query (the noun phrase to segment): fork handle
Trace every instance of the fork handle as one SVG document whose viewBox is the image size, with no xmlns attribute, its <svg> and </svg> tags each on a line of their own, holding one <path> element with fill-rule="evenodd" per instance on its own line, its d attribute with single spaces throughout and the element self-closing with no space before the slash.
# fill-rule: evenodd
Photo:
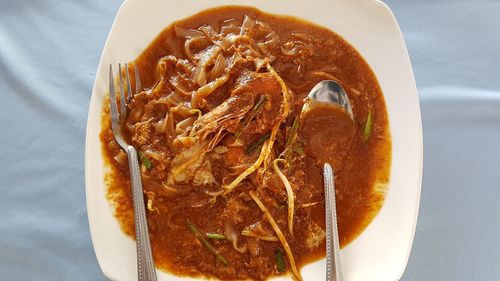
<svg viewBox="0 0 500 281">
<path fill-rule="evenodd" d="M 143 194 L 143 190 L 137 152 L 134 147 L 129 145 L 127 148 L 128 160 L 131 179 L 132 190 L 135 222 L 136 245 L 137 249 L 137 259 L 138 281 L 156 281 L 157 279 L 156 273 L 153 260 L 150 242 Z"/>
</svg>

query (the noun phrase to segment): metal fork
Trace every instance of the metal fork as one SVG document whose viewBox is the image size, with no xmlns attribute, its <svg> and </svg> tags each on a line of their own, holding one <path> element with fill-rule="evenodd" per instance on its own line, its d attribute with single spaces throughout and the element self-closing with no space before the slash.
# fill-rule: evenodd
<svg viewBox="0 0 500 281">
<path fill-rule="evenodd" d="M 137 152 L 135 148 L 126 142 L 122 134 L 122 125 L 125 121 L 127 113 L 127 105 L 133 97 L 129 75 L 128 64 L 124 63 L 126 82 L 127 91 L 125 96 L 125 87 L 122 72 L 122 65 L 119 64 L 120 111 L 118 107 L 116 98 L 114 76 L 111 64 L 109 68 L 109 86 L 110 98 L 111 120 L 112 129 L 115 139 L 122 149 L 127 152 L 131 181 L 135 222 L 138 278 L 139 281 L 156 281 L 157 278 L 153 260 L 148 230 L 141 178 Z M 136 93 L 141 90 L 141 86 L 140 79 L 137 67 L 135 67 L 135 77 Z"/>
</svg>

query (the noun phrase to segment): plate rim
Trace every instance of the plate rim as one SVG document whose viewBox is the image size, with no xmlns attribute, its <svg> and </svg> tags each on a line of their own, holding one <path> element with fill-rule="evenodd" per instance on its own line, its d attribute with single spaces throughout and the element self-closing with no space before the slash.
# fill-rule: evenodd
<svg viewBox="0 0 500 281">
<path fill-rule="evenodd" d="M 92 243 L 99 265 L 104 275 L 113 280 L 113 273 L 108 271 L 100 257 L 96 246 L 95 227 L 92 219 L 94 215 L 92 211 L 92 207 L 89 198 L 91 194 L 90 186 L 92 181 L 90 172 L 92 164 L 89 159 L 92 152 L 89 148 L 91 143 L 92 125 L 92 120 L 96 117 L 92 114 L 97 97 L 95 93 L 97 89 L 99 71 L 103 66 L 103 59 L 111 37 L 121 11 L 132 2 L 137 2 L 140 0 L 125 0 L 120 6 L 117 11 L 104 45 L 103 46 L 96 73 L 92 89 L 92 93 L 89 105 L 85 139 L 85 186 L 87 214 Z M 411 74 L 410 85 L 414 99 L 417 112 L 416 118 L 418 122 L 418 127 L 415 131 L 419 137 L 417 151 L 418 155 L 417 164 L 418 171 L 416 171 L 418 180 L 417 185 L 417 191 L 414 209 L 416 210 L 407 250 L 406 258 L 400 267 L 400 271 L 396 280 L 398 280 L 403 276 L 408 263 L 414 241 L 420 208 L 420 204 L 423 173 L 423 135 L 421 113 L 421 109 L 413 69 L 406 44 L 400 27 L 394 14 L 387 4 L 379 0 L 355 0 L 361 2 L 370 2 L 374 4 L 379 5 L 388 12 L 394 25 L 397 27 L 405 53 L 406 58 L 409 63 L 409 70 Z M 237 6 L 251 6 L 261 10 L 265 10 L 261 7 L 257 6 L 251 0 L 246 4 L 231 4 Z M 211 7 L 226 6 L 227 2 L 221 2 L 221 4 L 216 4 L 212 2 Z M 313 20 L 305 18 L 308 22 Z M 199 9 L 202 11 L 206 9 Z M 331 28 L 326 26 L 330 30 Z"/>
</svg>

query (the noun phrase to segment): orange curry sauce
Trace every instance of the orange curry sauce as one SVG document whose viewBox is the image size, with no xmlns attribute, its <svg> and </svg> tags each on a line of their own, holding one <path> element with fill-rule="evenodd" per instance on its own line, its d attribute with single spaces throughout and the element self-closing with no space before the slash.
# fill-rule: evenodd
<svg viewBox="0 0 500 281">
<path fill-rule="evenodd" d="M 304 114 L 300 120 L 298 139 L 301 146 L 301 158 L 287 172 L 292 180 L 295 174 L 302 175 L 302 186 L 295 186 L 295 212 L 293 237 L 288 233 L 286 194 L 280 181 L 273 187 L 257 187 L 251 178 L 244 180 L 228 197 L 220 196 L 214 204 L 199 208 L 193 206 L 202 187 L 188 187 L 194 191 L 175 197 L 163 196 L 154 180 L 143 180 L 145 192 L 156 192 L 152 210 L 147 210 L 148 220 L 155 262 L 159 268 L 178 275 L 215 277 L 224 280 L 247 279 L 263 280 L 283 273 L 278 270 L 275 259 L 276 249 L 283 249 L 279 241 L 265 241 L 243 236 L 239 237 L 238 244 L 246 250 L 242 253 L 236 251 L 230 242 L 223 240 L 209 240 L 219 252 L 229 261 L 228 267 L 221 264 L 212 253 L 206 250 L 186 226 L 186 220 L 190 220 L 203 232 L 224 233 L 224 223 L 228 220 L 235 220 L 235 228 L 239 232 L 247 225 L 265 220 L 261 211 L 248 195 L 248 191 L 258 188 L 261 199 L 271 212 L 287 239 L 299 267 L 325 256 L 325 243 L 321 233 L 325 226 L 322 163 L 329 162 L 335 168 L 336 180 L 337 210 L 341 247 L 346 246 L 364 230 L 382 206 L 390 169 L 391 153 L 391 140 L 384 98 L 375 76 L 369 66 L 353 47 L 332 31 L 298 19 L 267 14 L 253 8 L 239 7 L 223 7 L 205 11 L 173 24 L 160 33 L 135 61 L 139 69 L 143 86 L 152 87 L 157 81 L 156 67 L 159 60 L 169 54 L 185 60 L 184 39 L 175 36 L 174 25 L 195 29 L 203 25 L 211 25 L 217 30 L 221 23 L 229 19 L 234 19 L 241 22 L 245 15 L 270 25 L 284 43 L 294 36 L 305 37 L 313 52 L 304 59 L 300 69 L 284 54 L 277 52 L 272 65 L 294 95 L 294 102 L 291 114 L 283 125 L 283 134 L 277 136 L 277 151 L 284 146 L 280 136 L 284 139 L 295 117 L 299 115 L 303 99 L 317 82 L 327 79 L 336 79 L 347 91 L 354 113 L 354 124 L 341 111 L 327 107 L 318 107 Z M 133 210 L 128 167 L 115 160 L 120 150 L 114 140 L 110 126 L 109 107 L 107 103 L 103 109 L 101 138 L 103 154 L 108 171 L 106 175 L 107 194 L 113 208 L 115 216 L 126 234 L 134 237 Z M 218 181 L 227 171 L 226 162 L 212 164 L 213 173 Z M 236 202 L 240 205 L 239 218 L 235 219 L 228 210 Z M 368 136 L 364 137 L 368 114 L 373 122 Z M 285 254 L 286 269 L 290 272 L 290 264 Z M 314 230 L 319 238 L 310 236 Z M 266 225 L 266 229 L 272 232 L 272 228 Z"/>
</svg>

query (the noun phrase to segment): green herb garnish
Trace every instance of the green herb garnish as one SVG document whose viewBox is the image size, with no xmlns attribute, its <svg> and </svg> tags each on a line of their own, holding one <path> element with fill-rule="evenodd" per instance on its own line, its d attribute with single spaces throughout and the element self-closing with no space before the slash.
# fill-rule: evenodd
<svg viewBox="0 0 500 281">
<path fill-rule="evenodd" d="M 362 137 L 364 141 L 367 141 L 371 135 L 373 124 L 373 120 L 372 113 L 371 109 L 369 109 L 367 118 L 363 132 L 363 133 Z"/>
<path fill-rule="evenodd" d="M 138 151 L 138 154 L 142 165 L 143 165 L 147 168 L 145 169 L 151 170 L 152 168 L 152 164 L 148 157 L 142 152 L 140 151 Z"/>
<path fill-rule="evenodd" d="M 228 262 L 215 248 L 205 237 L 199 229 L 189 220 L 187 220 L 187 225 L 189 229 L 195 236 L 207 249 L 208 250 L 215 255 L 218 260 L 220 260 L 226 267 L 228 264 Z"/>
<path fill-rule="evenodd" d="M 257 114 L 262 108 L 266 99 L 267 98 L 263 95 L 262 95 L 254 106 L 250 114 L 246 116 L 244 120 L 243 121 L 243 126 L 237 131 L 235 135 L 235 139 L 238 139 L 241 135 L 241 133 L 247 129 L 251 121 Z"/>
<path fill-rule="evenodd" d="M 206 233 L 206 235 L 205 236 L 210 239 L 224 240 L 227 238 L 224 235 L 216 233 Z"/>
<path fill-rule="evenodd" d="M 304 150 L 301 143 L 297 138 L 298 138 L 298 134 L 300 123 L 300 115 L 295 117 L 294 121 L 291 128 L 290 128 L 288 136 L 287 136 L 285 148 L 283 153 L 284 155 L 284 159 L 285 159 L 287 163 L 291 163 L 293 158 L 293 154 L 298 154 L 299 156 L 303 156 L 304 154 Z"/>
<path fill-rule="evenodd" d="M 292 144 L 294 143 L 298 133 L 299 124 L 300 120 L 300 116 L 296 116 L 296 118 L 295 118 L 290 131 L 290 135 L 288 137 L 286 141 L 286 145 L 287 147 Z"/>
<path fill-rule="evenodd" d="M 253 151 L 265 142 L 269 138 L 271 134 L 270 133 L 266 133 L 260 137 L 255 141 L 248 146 L 246 150 L 246 152 L 247 154 L 252 152 Z"/>
<path fill-rule="evenodd" d="M 276 249 L 275 252 L 275 256 L 277 268 L 280 273 L 284 272 L 286 270 L 285 257 L 284 259 L 283 253 L 281 249 Z"/>
</svg>

